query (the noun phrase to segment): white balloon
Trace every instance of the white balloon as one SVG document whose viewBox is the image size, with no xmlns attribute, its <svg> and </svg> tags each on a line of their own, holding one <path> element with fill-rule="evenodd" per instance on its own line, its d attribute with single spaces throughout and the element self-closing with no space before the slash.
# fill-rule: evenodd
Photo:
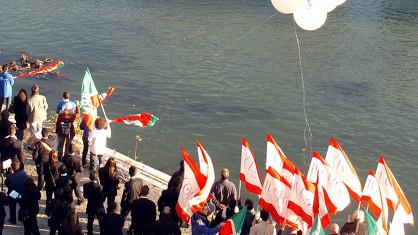
<svg viewBox="0 0 418 235">
<path fill-rule="evenodd" d="M 290 14 L 294 12 L 304 6 L 305 2 L 305 0 L 271 0 L 272 4 L 276 10 L 284 14 Z"/>
<path fill-rule="evenodd" d="M 321 0 L 318 1 L 314 0 L 306 0 L 306 4 L 300 9 L 299 9 L 293 13 L 293 15 L 294 19 L 298 26 L 305 30 L 312 31 L 318 29 L 325 23 L 327 16 L 327 11 L 325 6 Z"/>
</svg>

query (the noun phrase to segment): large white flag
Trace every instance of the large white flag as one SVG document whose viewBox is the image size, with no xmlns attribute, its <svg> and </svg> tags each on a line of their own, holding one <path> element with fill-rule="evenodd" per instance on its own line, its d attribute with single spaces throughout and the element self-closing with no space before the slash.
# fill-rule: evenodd
<svg viewBox="0 0 418 235">
<path fill-rule="evenodd" d="M 200 172 L 204 177 L 205 175 L 205 183 L 197 195 L 191 199 L 189 203 L 193 205 L 192 209 L 195 213 L 195 211 L 199 211 L 202 209 L 208 198 L 212 187 L 215 180 L 215 175 L 214 171 L 213 164 L 209 155 L 199 141 L 196 142 L 198 154 L 203 159 L 205 168 L 200 167 L 201 172 Z"/>
<path fill-rule="evenodd" d="M 259 174 L 258 167 L 255 157 L 245 137 L 243 137 L 242 140 L 241 164 L 240 169 L 240 180 L 243 181 L 248 191 L 249 191 L 255 194 L 260 195 L 262 191 L 262 185 Z"/>
<path fill-rule="evenodd" d="M 313 207 L 315 188 L 314 184 L 307 181 L 305 177 L 299 172 L 294 174 L 291 190 L 291 192 L 288 204 L 288 209 L 301 218 L 304 222 L 308 224 L 308 228 L 312 226 L 313 222 Z M 294 216 L 288 216 L 289 219 Z"/>
<path fill-rule="evenodd" d="M 285 180 L 274 168 L 270 167 L 266 172 L 264 183 L 262 192 L 260 197 L 259 204 L 263 209 L 269 212 L 277 223 L 282 224 L 286 218 L 287 214 L 287 205 L 290 194 L 291 187 L 290 183 Z"/>
<path fill-rule="evenodd" d="M 361 201 L 367 201 L 369 208 L 378 220 L 376 222 L 378 229 L 383 233 L 381 234 L 386 234 L 387 232 L 388 210 L 386 202 L 383 194 L 381 190 L 378 182 L 374 175 L 373 171 L 369 169 L 369 174 L 368 176 L 362 192 Z"/>
<path fill-rule="evenodd" d="M 389 167 L 387 165 L 382 155 L 379 160 L 378 166 L 376 172 L 376 178 L 379 183 L 381 190 L 386 198 L 388 204 L 391 209 L 397 211 L 398 215 L 398 220 L 403 223 L 409 223 L 413 225 L 414 221 L 412 211 L 409 203 L 403 191 L 400 186 Z"/>
<path fill-rule="evenodd" d="M 182 220 L 186 223 L 188 223 L 192 214 L 195 212 L 192 209 L 193 205 L 191 201 L 200 191 L 204 186 L 206 182 L 205 178 L 200 172 L 199 167 L 193 160 L 185 150 L 185 149 L 181 148 L 182 153 L 184 162 L 184 174 L 183 183 L 181 189 L 179 193 L 178 201 L 176 205 L 176 209 L 177 213 Z"/>
<path fill-rule="evenodd" d="M 352 197 L 359 203 L 361 195 L 362 192 L 361 183 L 355 169 L 350 161 L 348 155 L 344 151 L 336 139 L 332 138 L 331 137 L 325 160 L 341 179 L 345 184 L 349 191 Z"/>
<path fill-rule="evenodd" d="M 350 202 L 350 198 L 349 193 L 346 187 L 342 181 L 335 172 L 328 164 L 319 153 L 313 151 L 313 154 L 307 176 L 307 180 L 312 183 L 315 183 L 318 178 L 318 186 L 323 188 L 324 192 L 325 202 L 329 210 L 329 214 L 336 214 L 337 211 L 342 211 L 348 206 Z"/>
</svg>

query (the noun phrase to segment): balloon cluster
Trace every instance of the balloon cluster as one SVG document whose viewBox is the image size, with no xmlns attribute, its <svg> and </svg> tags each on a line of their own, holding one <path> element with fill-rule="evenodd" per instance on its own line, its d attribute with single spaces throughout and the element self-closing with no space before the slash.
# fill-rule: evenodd
<svg viewBox="0 0 418 235">
<path fill-rule="evenodd" d="M 332 11 L 339 5 L 343 4 L 347 0 L 271 0 L 272 4 L 276 10 L 284 14 L 293 14 L 294 19 L 298 26 L 305 30 L 312 31 L 318 29 L 325 23 L 328 13 Z"/>
</svg>

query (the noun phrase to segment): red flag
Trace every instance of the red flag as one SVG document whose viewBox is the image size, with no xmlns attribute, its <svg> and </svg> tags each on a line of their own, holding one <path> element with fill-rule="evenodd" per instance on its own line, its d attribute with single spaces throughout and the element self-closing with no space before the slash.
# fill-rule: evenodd
<svg viewBox="0 0 418 235">
<path fill-rule="evenodd" d="M 261 182 L 257 164 L 255 157 L 245 137 L 243 137 L 242 140 L 241 164 L 240 171 L 240 180 L 243 181 L 248 191 L 258 195 L 260 195 L 262 191 L 262 184 Z"/>
</svg>

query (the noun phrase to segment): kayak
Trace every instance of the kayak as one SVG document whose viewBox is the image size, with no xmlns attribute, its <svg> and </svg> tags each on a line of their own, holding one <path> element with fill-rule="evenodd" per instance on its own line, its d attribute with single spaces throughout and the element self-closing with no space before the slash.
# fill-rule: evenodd
<svg viewBox="0 0 418 235">
<path fill-rule="evenodd" d="M 16 77 L 19 78 L 24 78 L 34 76 L 38 74 L 45 74 L 52 71 L 62 68 L 64 65 L 63 61 L 59 60 L 56 60 L 56 61 L 41 67 L 30 72 L 24 73 L 21 74 Z"/>
</svg>

